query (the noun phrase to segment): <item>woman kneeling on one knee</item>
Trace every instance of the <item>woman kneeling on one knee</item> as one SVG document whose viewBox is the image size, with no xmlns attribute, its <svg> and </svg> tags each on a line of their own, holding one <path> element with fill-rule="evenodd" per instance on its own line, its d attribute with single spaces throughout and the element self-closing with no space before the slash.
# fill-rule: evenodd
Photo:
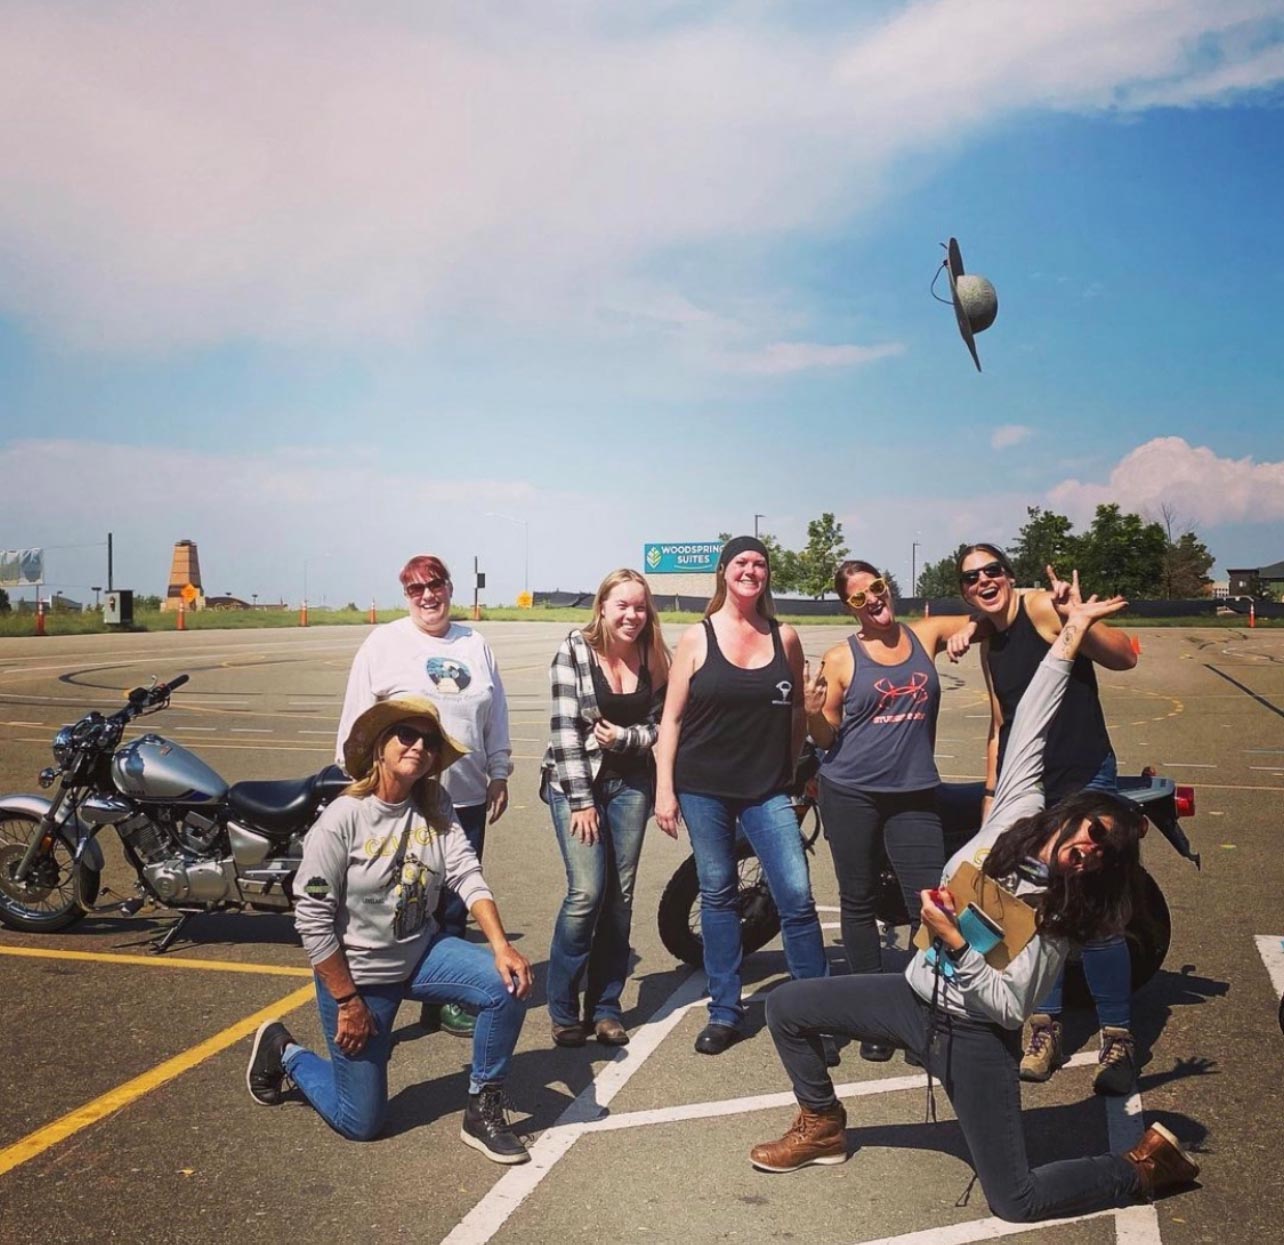
<svg viewBox="0 0 1284 1245">
<path fill-rule="evenodd" d="M 1123 608 L 1123 599 L 1081 601 L 1075 576 L 1068 619 L 1019 704 L 995 798 L 980 832 L 945 867 L 947 882 L 965 861 L 1017 895 L 1033 908 L 1035 932 L 1002 969 L 992 966 L 961 930 L 949 891 L 922 891 L 922 919 L 934 938 L 931 948 L 917 951 L 904 976 L 868 974 L 782 984 L 768 999 L 768 1024 L 802 1110 L 784 1137 L 752 1148 L 750 1161 L 760 1169 L 778 1172 L 846 1160 L 845 1116 L 825 1067 L 821 1034 L 847 1034 L 859 1040 L 887 1042 L 913 1051 L 948 1093 L 992 1211 L 1006 1220 L 1027 1221 L 1090 1213 L 1192 1182 L 1199 1171 L 1169 1131 L 1156 1123 L 1127 1154 L 1079 1158 L 1030 1169 L 1020 1119 L 1021 1028 L 1063 965 L 1070 945 L 1125 922 L 1140 878 L 1139 839 L 1145 824 L 1140 810 L 1111 793 L 1083 792 L 1045 811 L 1041 779 L 1047 729 L 1062 701 L 1079 643 L 1092 623 Z"/>
<path fill-rule="evenodd" d="M 443 732 L 436 706 L 425 699 L 407 698 L 377 703 L 357 717 L 345 741 L 345 766 L 356 781 L 325 810 L 307 835 L 297 879 L 296 925 L 315 974 L 318 1009 L 331 1056 L 328 1061 L 297 1044 L 283 1024 L 269 1021 L 257 1032 L 246 1075 L 250 1096 L 263 1105 L 277 1104 L 287 1075 L 328 1124 L 347 1138 L 364 1141 L 376 1135 L 385 1120 L 393 1022 L 402 999 L 469 1005 L 478 1012 L 462 1140 L 497 1163 L 525 1163 L 530 1155 L 508 1125 L 501 1091 L 523 1021 L 532 979 L 530 963 L 510 944 L 475 855 L 441 785 L 439 774 L 467 751 Z M 434 918 L 443 885 L 457 892 L 490 944 L 490 950 L 441 931 Z"/>
</svg>

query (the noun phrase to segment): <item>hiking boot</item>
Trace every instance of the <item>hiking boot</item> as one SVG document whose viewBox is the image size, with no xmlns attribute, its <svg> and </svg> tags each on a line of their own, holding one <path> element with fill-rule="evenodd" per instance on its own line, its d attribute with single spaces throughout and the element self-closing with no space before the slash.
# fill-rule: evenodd
<svg viewBox="0 0 1284 1245">
<path fill-rule="evenodd" d="M 837 1103 L 817 1112 L 803 1106 L 788 1130 L 778 1140 L 757 1145 L 750 1152 L 751 1164 L 760 1170 L 779 1173 L 790 1172 L 808 1165 L 836 1165 L 845 1162 L 848 1156 L 845 1133 L 846 1113 L 842 1103 Z"/>
<path fill-rule="evenodd" d="M 507 1165 L 521 1164 L 529 1161 L 530 1155 L 521 1140 L 513 1133 L 507 1118 L 506 1105 L 502 1088 L 497 1086 L 484 1086 L 479 1094 L 469 1094 L 461 1128 L 461 1140 L 467 1145 L 479 1151 L 494 1162 Z"/>
<path fill-rule="evenodd" d="M 1031 1028 L 1020 1065 L 1020 1079 L 1029 1082 L 1046 1082 L 1064 1061 L 1061 1044 L 1062 1027 L 1059 1021 L 1044 1013 L 1036 1013 L 1031 1018 Z"/>
<path fill-rule="evenodd" d="M 294 1041 L 286 1027 L 279 1021 L 268 1021 L 261 1025 L 255 1035 L 246 1074 L 246 1082 L 251 1097 L 261 1105 L 278 1105 L 282 1100 L 282 1086 L 287 1075 L 283 1063 L 285 1047 Z"/>
<path fill-rule="evenodd" d="M 1181 1147 L 1176 1137 L 1163 1125 L 1155 1123 L 1148 1128 L 1139 1143 L 1124 1156 L 1136 1172 L 1142 1193 L 1148 1200 L 1178 1187 L 1192 1183 L 1199 1175 L 1199 1167 Z"/>
<path fill-rule="evenodd" d="M 1093 1081 L 1093 1088 L 1096 1093 L 1115 1096 L 1124 1096 L 1131 1092 L 1135 1084 L 1135 1047 L 1131 1032 L 1125 1027 L 1103 1026 L 1100 1035 L 1099 1065 Z"/>
<path fill-rule="evenodd" d="M 452 1036 L 472 1039 L 475 1030 L 476 1018 L 461 1005 L 456 1003 L 447 1003 L 441 1007 L 440 1018 L 441 1030 Z"/>
</svg>

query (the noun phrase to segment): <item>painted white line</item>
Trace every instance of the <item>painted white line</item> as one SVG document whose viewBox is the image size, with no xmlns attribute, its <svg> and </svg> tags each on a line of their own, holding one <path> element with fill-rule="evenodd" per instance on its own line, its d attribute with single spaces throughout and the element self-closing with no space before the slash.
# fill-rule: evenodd
<svg viewBox="0 0 1284 1245">
<path fill-rule="evenodd" d="M 272 729 L 268 728 L 228 728 L 228 734 L 271 734 L 276 732 Z"/>
<path fill-rule="evenodd" d="M 1284 749 L 1248 749 L 1242 750 L 1247 753 L 1258 754 L 1284 754 Z"/>
<path fill-rule="evenodd" d="M 215 733 L 220 728 L 212 727 L 200 727 L 179 725 L 166 728 L 172 733 Z"/>
<path fill-rule="evenodd" d="M 1268 772 L 1279 774 L 1284 768 L 1279 765 L 1274 766 L 1249 766 L 1249 770 Z"/>
<path fill-rule="evenodd" d="M 301 729 L 297 733 L 301 735 L 316 735 L 333 736 L 335 732 L 331 730 L 327 731 L 315 730 L 308 729 L 306 730 Z"/>
<path fill-rule="evenodd" d="M 823 913 L 828 912 L 837 913 L 842 910 L 836 906 L 816 905 L 816 909 L 818 913 Z"/>
<path fill-rule="evenodd" d="M 1148 1204 L 1122 1209 L 1116 1212 L 1116 1245 L 1163 1245 L 1156 1208 Z"/>
<path fill-rule="evenodd" d="M 1035 1224 L 1006 1221 L 995 1217 L 967 1221 L 946 1226 L 924 1229 L 901 1235 L 862 1241 L 857 1245 L 964 1245 L 1021 1234 L 1042 1235 L 1050 1228 L 1095 1220 L 1126 1213 L 1113 1209 L 1070 1218 L 1042 1220 Z"/>
<path fill-rule="evenodd" d="M 1256 935 L 1255 940 L 1261 957 L 1266 967 L 1277 996 L 1284 997 L 1284 938 L 1274 935 Z"/>
<path fill-rule="evenodd" d="M 822 922 L 819 927 L 824 931 L 828 931 L 841 930 L 841 922 Z"/>
<path fill-rule="evenodd" d="M 1106 1097 L 1105 1101 L 1110 1149 L 1111 1153 L 1121 1153 L 1131 1149 L 1139 1142 L 1145 1129 L 1140 1091 L 1135 1089 L 1132 1094 L 1122 1097 Z"/>
<path fill-rule="evenodd" d="M 633 1032 L 629 1041 L 564 1111 L 558 1121 L 530 1146 L 531 1162 L 508 1171 L 443 1240 L 442 1245 L 480 1245 L 489 1241 L 584 1131 L 582 1126 L 602 1116 L 604 1109 L 691 1008 L 699 1002 L 706 990 L 706 978 L 702 972 L 693 972 L 669 997 L 650 1020 Z"/>
<path fill-rule="evenodd" d="M 1176 768 L 1217 768 L 1216 764 L 1206 763 L 1189 763 L 1166 761 L 1161 761 L 1162 766 Z"/>
</svg>

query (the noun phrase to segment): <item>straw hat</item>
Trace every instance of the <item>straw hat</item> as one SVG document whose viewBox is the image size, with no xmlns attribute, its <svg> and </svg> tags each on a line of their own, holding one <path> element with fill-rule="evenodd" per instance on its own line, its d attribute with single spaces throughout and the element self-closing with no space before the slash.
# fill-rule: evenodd
<svg viewBox="0 0 1284 1245">
<path fill-rule="evenodd" d="M 427 698 L 407 696 L 378 702 L 362 713 L 353 724 L 343 748 L 345 769 L 355 779 L 362 779 L 372 770 L 374 746 L 386 730 L 399 723 L 418 718 L 428 718 L 434 722 L 441 737 L 442 744 L 433 773 L 440 773 L 469 752 L 468 748 L 455 741 L 442 727 L 438 707 Z"/>
</svg>

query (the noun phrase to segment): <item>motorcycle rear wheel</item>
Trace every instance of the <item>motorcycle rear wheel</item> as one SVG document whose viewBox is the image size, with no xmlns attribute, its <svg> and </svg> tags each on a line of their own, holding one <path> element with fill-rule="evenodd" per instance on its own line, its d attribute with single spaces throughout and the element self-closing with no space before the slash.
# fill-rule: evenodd
<svg viewBox="0 0 1284 1245">
<path fill-rule="evenodd" d="M 701 904 L 695 858 L 691 856 L 680 865 L 664 889 L 658 909 L 658 926 L 661 939 L 667 950 L 678 959 L 695 968 L 703 968 L 703 940 L 701 932 Z M 739 873 L 738 900 L 740 911 L 742 948 L 745 955 L 758 950 L 776 936 L 780 928 L 779 916 L 758 860 L 748 843 L 743 841 L 737 844 L 737 864 Z"/>
<path fill-rule="evenodd" d="M 1143 871 L 1142 900 L 1124 932 L 1131 963 L 1131 989 L 1134 994 L 1158 972 L 1167 954 L 1171 940 L 1171 916 L 1166 900 L 1159 886 L 1148 872 Z M 1094 1002 L 1079 958 L 1076 954 L 1067 965 L 1065 975 L 1064 998 L 1069 1006 L 1092 1007 Z"/>
<path fill-rule="evenodd" d="M 65 834 L 59 832 L 49 857 L 37 863 L 26 881 L 20 885 L 13 876 L 33 837 L 39 833 L 40 820 L 29 814 L 11 811 L 0 815 L 0 924 L 23 932 L 50 933 L 69 927 L 83 918 L 86 910 L 77 899 L 72 869 L 74 847 Z M 80 878 L 81 899 L 86 906 L 93 904 L 99 892 L 100 872 L 82 867 Z"/>
</svg>

